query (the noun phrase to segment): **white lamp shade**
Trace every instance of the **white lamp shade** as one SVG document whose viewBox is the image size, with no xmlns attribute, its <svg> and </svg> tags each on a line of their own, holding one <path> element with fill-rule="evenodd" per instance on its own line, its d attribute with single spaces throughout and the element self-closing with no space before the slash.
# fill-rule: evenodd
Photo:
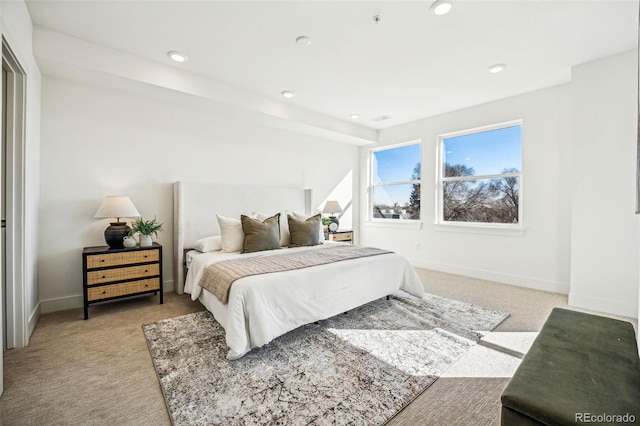
<svg viewBox="0 0 640 426">
<path fill-rule="evenodd" d="M 328 201 L 327 201 L 324 208 L 322 212 L 325 213 L 332 213 L 330 214 L 337 213 L 341 213 L 342 209 L 338 201 L 330 200 Z"/>
<path fill-rule="evenodd" d="M 131 201 L 128 196 L 107 196 L 102 203 L 95 215 L 94 218 L 119 218 L 124 217 L 128 218 L 135 217 L 141 217 L 138 211 Z"/>
</svg>

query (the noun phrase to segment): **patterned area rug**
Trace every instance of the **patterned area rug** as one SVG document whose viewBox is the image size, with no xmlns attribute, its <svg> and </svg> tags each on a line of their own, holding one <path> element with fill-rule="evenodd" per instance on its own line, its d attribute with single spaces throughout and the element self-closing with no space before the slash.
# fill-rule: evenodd
<svg viewBox="0 0 640 426">
<path fill-rule="evenodd" d="M 215 424 L 232 425 L 262 425 L 271 424 L 294 425 L 382 425 L 433 383 L 443 371 L 487 333 L 509 316 L 505 313 L 431 295 L 420 299 L 399 291 L 389 299 L 380 299 L 341 315 L 296 329 L 235 361 L 228 361 L 223 328 L 205 311 L 144 325 L 143 328 L 171 418 L 175 425 Z"/>
</svg>

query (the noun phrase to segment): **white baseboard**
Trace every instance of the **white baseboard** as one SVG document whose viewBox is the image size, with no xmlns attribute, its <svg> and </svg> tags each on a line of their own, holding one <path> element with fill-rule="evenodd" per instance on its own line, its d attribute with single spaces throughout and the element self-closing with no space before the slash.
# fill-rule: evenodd
<svg viewBox="0 0 640 426">
<path fill-rule="evenodd" d="M 38 315 L 53 312 L 83 307 L 84 305 L 83 294 L 58 298 L 41 300 L 38 306 L 41 311 Z M 172 292 L 174 291 L 174 285 L 173 280 L 163 281 L 163 293 Z"/>
<path fill-rule="evenodd" d="M 80 293 L 80 295 L 76 295 L 50 299 L 42 300 L 40 302 L 42 315 L 43 314 L 82 307 L 83 307 L 83 297 Z"/>
<path fill-rule="evenodd" d="M 613 315 L 631 318 L 638 318 L 638 306 L 633 303 L 626 303 L 607 299 L 581 295 L 570 291 L 568 301 L 569 306 L 586 309 L 593 311 L 605 313 Z"/>
<path fill-rule="evenodd" d="M 563 294 L 569 294 L 569 284 L 542 280 L 533 278 L 506 274 L 452 265 L 426 261 L 417 259 L 408 259 L 413 266 L 448 273 L 507 284 L 544 291 Z"/>
<path fill-rule="evenodd" d="M 28 341 L 30 338 L 33 332 L 34 331 L 38 321 L 41 314 L 41 303 L 39 302 L 36 306 L 35 308 L 29 316 L 28 321 L 27 337 L 27 341 L 26 343 L 28 346 Z"/>
</svg>

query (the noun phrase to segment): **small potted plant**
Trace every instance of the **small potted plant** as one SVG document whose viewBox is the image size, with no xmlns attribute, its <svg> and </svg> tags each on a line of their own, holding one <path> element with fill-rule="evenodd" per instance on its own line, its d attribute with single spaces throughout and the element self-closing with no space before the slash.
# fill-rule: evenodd
<svg viewBox="0 0 640 426">
<path fill-rule="evenodd" d="M 329 229 L 328 228 L 332 221 L 331 220 L 329 217 L 324 217 L 322 218 L 323 232 L 327 233 Z"/>
<path fill-rule="evenodd" d="M 141 218 L 136 219 L 132 222 L 130 234 L 132 235 L 138 232 L 139 236 L 139 243 L 140 247 L 148 247 L 152 246 L 152 235 L 155 235 L 157 238 L 157 233 L 163 231 L 162 227 L 163 225 L 162 223 L 158 223 L 155 217 L 151 220 L 145 220 Z"/>
</svg>

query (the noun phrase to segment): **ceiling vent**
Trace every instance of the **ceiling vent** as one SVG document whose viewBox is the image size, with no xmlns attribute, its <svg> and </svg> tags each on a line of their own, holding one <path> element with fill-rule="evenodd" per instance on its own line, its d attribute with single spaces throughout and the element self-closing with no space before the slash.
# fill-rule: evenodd
<svg viewBox="0 0 640 426">
<path fill-rule="evenodd" d="M 389 115 L 381 115 L 376 117 L 375 117 L 370 120 L 378 122 L 382 121 L 387 120 L 391 118 Z"/>
</svg>

